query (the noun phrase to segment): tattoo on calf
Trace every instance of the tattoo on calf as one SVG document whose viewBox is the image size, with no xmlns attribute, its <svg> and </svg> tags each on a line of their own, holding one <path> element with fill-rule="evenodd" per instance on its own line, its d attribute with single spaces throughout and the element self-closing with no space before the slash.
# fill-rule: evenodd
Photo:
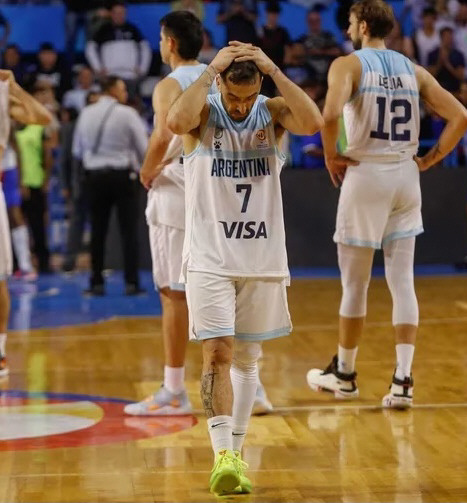
<svg viewBox="0 0 467 503">
<path fill-rule="evenodd" d="M 213 409 L 213 395 L 214 381 L 216 373 L 212 369 L 207 373 L 202 375 L 201 384 L 201 397 L 206 415 L 209 418 L 216 416 Z"/>
</svg>

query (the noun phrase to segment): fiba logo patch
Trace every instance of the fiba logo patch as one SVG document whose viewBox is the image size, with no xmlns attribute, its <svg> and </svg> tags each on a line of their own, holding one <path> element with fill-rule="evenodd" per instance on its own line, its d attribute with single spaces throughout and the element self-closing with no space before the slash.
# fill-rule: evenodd
<svg viewBox="0 0 467 503">
<path fill-rule="evenodd" d="M 269 143 L 266 137 L 266 133 L 264 129 L 261 129 L 257 131 L 255 136 L 258 140 L 257 148 L 265 148 L 269 147 Z"/>
<path fill-rule="evenodd" d="M 221 142 L 219 141 L 214 141 L 214 146 L 215 150 L 220 150 L 221 146 Z"/>
<path fill-rule="evenodd" d="M 214 138 L 219 139 L 221 139 L 223 135 L 223 128 L 219 127 L 216 127 L 214 134 Z"/>
</svg>

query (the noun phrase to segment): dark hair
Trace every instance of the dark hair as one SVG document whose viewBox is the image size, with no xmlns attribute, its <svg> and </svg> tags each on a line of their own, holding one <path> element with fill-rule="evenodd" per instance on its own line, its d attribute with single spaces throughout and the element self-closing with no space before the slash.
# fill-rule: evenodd
<svg viewBox="0 0 467 503">
<path fill-rule="evenodd" d="M 437 15 L 437 11 L 432 7 L 428 7 L 424 8 L 422 13 L 422 17 L 428 16 L 432 16 L 436 17 Z"/>
<path fill-rule="evenodd" d="M 39 53 L 41 51 L 51 51 L 56 52 L 55 48 L 53 44 L 49 42 L 46 42 L 42 43 L 39 49 Z"/>
<path fill-rule="evenodd" d="M 12 49 L 20 53 L 20 51 L 18 45 L 14 43 L 10 43 L 5 46 L 5 51 L 11 49 Z"/>
<path fill-rule="evenodd" d="M 266 7 L 266 12 L 276 13 L 280 13 L 281 11 L 281 9 L 279 1 L 273 0 L 271 0 L 267 2 Z"/>
<path fill-rule="evenodd" d="M 453 33 L 453 29 L 449 26 L 444 26 L 440 31 L 440 37 L 443 37 L 446 32 L 448 32 Z"/>
<path fill-rule="evenodd" d="M 383 38 L 387 37 L 394 27 L 395 23 L 394 13 L 392 7 L 382 0 L 360 0 L 351 6 L 350 13 L 354 14 L 359 22 L 365 21 L 367 23 L 371 38 Z"/>
<path fill-rule="evenodd" d="M 232 62 L 221 74 L 221 76 L 224 81 L 228 80 L 234 84 L 253 84 L 256 80 L 257 76 L 261 77 L 261 73 L 255 63 L 251 61 L 245 61 L 241 62 Z"/>
<path fill-rule="evenodd" d="M 102 92 L 107 93 L 116 85 L 118 81 L 123 80 L 119 77 L 114 75 L 110 75 L 103 78 L 100 83 L 102 91 Z"/>
<path fill-rule="evenodd" d="M 91 99 L 92 97 L 100 94 L 100 92 L 92 90 L 88 92 L 86 96 L 86 105 L 89 105 L 91 103 Z"/>
<path fill-rule="evenodd" d="M 186 60 L 196 59 L 200 51 L 203 44 L 203 27 L 199 19 L 191 12 L 182 10 L 169 13 L 160 20 L 160 24 L 167 35 L 174 38 L 177 42 L 177 50 L 180 57 Z"/>
</svg>

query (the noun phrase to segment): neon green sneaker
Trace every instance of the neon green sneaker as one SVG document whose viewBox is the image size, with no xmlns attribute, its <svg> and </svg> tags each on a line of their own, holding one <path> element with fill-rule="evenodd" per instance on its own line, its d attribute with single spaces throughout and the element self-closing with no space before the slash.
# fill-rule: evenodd
<svg viewBox="0 0 467 503">
<path fill-rule="evenodd" d="M 217 494 L 230 494 L 234 493 L 235 489 L 240 483 L 240 476 L 238 471 L 236 457 L 232 450 L 222 450 L 217 453 L 214 466 L 212 470 L 209 484 L 211 492 Z"/>
<path fill-rule="evenodd" d="M 244 472 L 248 468 L 248 464 L 241 459 L 241 455 L 240 451 L 233 451 L 235 456 L 235 463 L 240 479 L 240 483 L 235 489 L 235 494 L 248 494 L 252 492 L 252 484 L 250 480 L 246 476 Z"/>
</svg>

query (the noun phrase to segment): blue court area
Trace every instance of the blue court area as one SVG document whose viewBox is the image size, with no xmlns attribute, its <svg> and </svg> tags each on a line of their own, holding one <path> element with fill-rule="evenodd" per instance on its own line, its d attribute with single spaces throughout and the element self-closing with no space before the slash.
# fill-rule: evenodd
<svg viewBox="0 0 467 503">
<path fill-rule="evenodd" d="M 20 280 L 11 279 L 9 283 L 11 298 L 10 330 L 18 330 L 75 325 L 96 322 L 116 317 L 135 316 L 158 316 L 162 313 L 159 297 L 153 286 L 152 276 L 149 271 L 142 271 L 141 276 L 141 286 L 146 290 L 145 294 L 135 297 L 124 296 L 124 282 L 121 272 L 111 272 L 106 279 L 106 295 L 102 297 L 85 297 L 82 292 L 88 285 L 88 273 L 82 273 L 70 275 L 61 274 L 41 275 L 37 283 L 26 283 Z M 338 268 L 292 268 L 292 278 L 339 278 Z M 450 275 L 458 273 L 452 265 L 415 266 L 416 275 Z M 384 272 L 383 267 L 374 267 L 374 276 L 382 276 Z"/>
</svg>

